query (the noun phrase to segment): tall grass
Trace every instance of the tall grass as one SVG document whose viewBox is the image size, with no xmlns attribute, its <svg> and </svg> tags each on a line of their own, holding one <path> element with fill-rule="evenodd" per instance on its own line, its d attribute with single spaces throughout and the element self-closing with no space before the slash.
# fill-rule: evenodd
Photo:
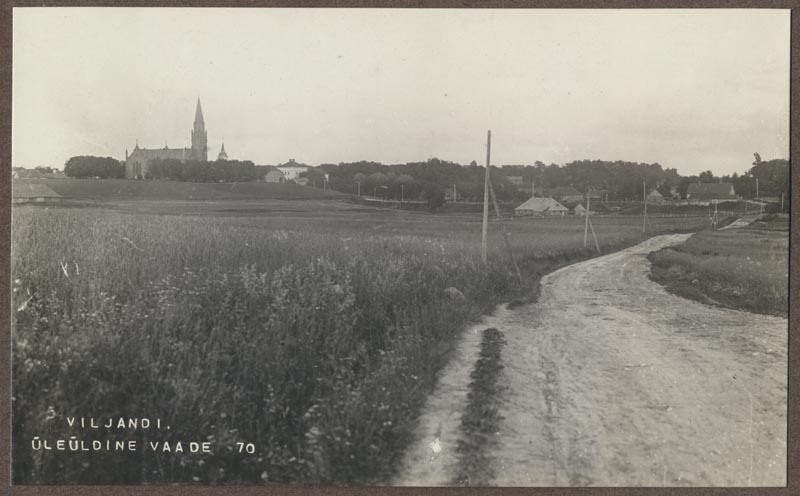
<svg viewBox="0 0 800 496">
<path fill-rule="evenodd" d="M 695 235 L 682 245 L 661 250 L 650 254 L 648 258 L 652 263 L 652 278 L 675 294 L 703 302 L 760 313 L 786 317 L 788 313 L 788 222 L 784 219 L 774 219 L 770 222 L 746 228 L 721 231 L 708 231 Z"/>
<path fill-rule="evenodd" d="M 274 229 L 274 219 L 132 215 L 104 210 L 64 209 L 46 210 L 28 207 L 13 211 L 12 255 L 13 301 L 13 476 L 15 483 L 162 483 L 169 482 L 230 483 L 360 483 L 387 480 L 408 439 L 420 408 L 465 321 L 519 290 L 502 254 L 493 252 L 487 267 L 463 241 L 473 234 L 413 236 L 413 225 L 381 235 L 339 219 L 341 229 L 332 229 L 330 220 L 297 222 L 293 229 Z M 90 439 L 135 439 L 140 441 L 211 441 L 212 455 L 129 453 L 74 454 L 31 450 L 32 437 L 66 438 L 72 435 Z M 588 256 L 591 251 L 569 249 L 580 235 L 579 227 L 561 238 L 549 236 L 538 245 L 520 234 L 515 238 L 524 270 L 542 270 L 540 246 L 552 254 L 561 245 L 556 264 L 572 256 Z M 65 416 L 161 418 L 170 430 L 105 432 L 68 429 Z M 633 243 L 642 235 L 619 230 L 617 243 Z M 254 443 L 254 454 L 238 454 L 235 442 Z M 464 293 L 464 299 L 449 297 L 445 289 L 452 286 Z"/>
</svg>

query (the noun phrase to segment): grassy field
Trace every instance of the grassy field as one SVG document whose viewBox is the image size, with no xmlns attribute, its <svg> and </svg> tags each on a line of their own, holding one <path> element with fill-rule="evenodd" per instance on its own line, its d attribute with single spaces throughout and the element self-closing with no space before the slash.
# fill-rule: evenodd
<svg viewBox="0 0 800 496">
<path fill-rule="evenodd" d="M 542 274 L 568 262 L 595 255 L 593 249 L 583 249 L 583 220 L 572 218 L 510 220 L 507 224 L 515 253 L 525 276 L 523 285 L 517 284 L 504 250 L 497 222 L 492 224 L 489 264 L 480 263 L 480 218 L 476 215 L 439 215 L 372 208 L 334 201 L 127 201 L 123 198 L 92 208 L 21 206 L 12 210 L 14 481 L 18 483 L 349 483 L 378 483 L 389 479 L 410 437 L 420 408 L 463 325 L 497 303 L 528 293 Z M 77 434 L 88 440 L 109 438 L 109 433 L 68 430 L 66 415 L 108 417 L 157 417 L 173 427 L 168 431 L 114 431 L 111 439 L 213 441 L 213 455 L 117 453 L 86 457 L 30 450 L 33 436 L 55 439 Z M 593 220 L 601 248 L 606 252 L 643 240 L 640 217 L 599 217 Z M 706 218 L 653 219 L 654 232 L 703 228 Z M 235 442 L 254 443 L 254 454 L 236 453 Z M 456 287 L 465 297 L 455 298 L 449 287 Z"/>
<path fill-rule="evenodd" d="M 789 222 L 787 217 L 780 218 L 770 215 L 746 228 L 717 231 L 710 230 L 695 235 L 682 245 L 650 254 L 652 279 L 662 284 L 670 291 L 681 296 L 712 304 L 755 312 L 786 317 L 788 313 L 788 264 Z"/>
<path fill-rule="evenodd" d="M 18 179 L 13 182 L 12 189 L 14 184 L 44 184 L 63 197 L 68 199 L 105 201 L 122 200 L 144 201 L 163 200 L 190 200 L 201 201 L 269 199 L 282 200 L 294 200 L 345 198 L 349 196 L 335 191 L 303 186 L 287 183 L 282 184 L 253 182 L 237 183 L 200 183 L 169 181 L 137 181 L 122 179 L 77 179 L 73 178 L 45 179 Z"/>
</svg>

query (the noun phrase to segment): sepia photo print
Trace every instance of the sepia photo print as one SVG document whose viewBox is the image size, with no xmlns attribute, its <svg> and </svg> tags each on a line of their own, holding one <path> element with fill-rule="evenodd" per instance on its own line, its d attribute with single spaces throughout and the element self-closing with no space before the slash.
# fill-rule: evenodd
<svg viewBox="0 0 800 496">
<path fill-rule="evenodd" d="M 786 486 L 790 173 L 789 158 L 790 10 L 770 9 L 327 9 L 38 7 L 13 9 L 11 276 L 11 480 L 14 485 L 141 485 L 146 484 L 428 486 Z"/>
</svg>

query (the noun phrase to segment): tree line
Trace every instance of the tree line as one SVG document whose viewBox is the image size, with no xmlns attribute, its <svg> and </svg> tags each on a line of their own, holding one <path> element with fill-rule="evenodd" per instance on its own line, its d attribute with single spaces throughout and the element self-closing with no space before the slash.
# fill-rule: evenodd
<svg viewBox="0 0 800 496">
<path fill-rule="evenodd" d="M 490 175 L 498 200 L 502 202 L 523 201 L 530 197 L 532 187 L 543 192 L 556 187 L 570 186 L 583 195 L 590 191 L 608 201 L 641 201 L 644 182 L 648 192 L 656 189 L 665 197 L 685 197 L 689 184 L 695 182 L 732 182 L 737 194 L 749 199 L 756 196 L 756 180 L 758 180 L 758 196 L 778 197 L 782 194 L 789 198 L 789 161 L 785 159 L 763 160 L 755 153 L 756 160 L 741 174 L 716 176 L 709 170 L 693 176 L 682 176 L 673 168 L 663 168 L 660 164 L 622 161 L 580 160 L 561 165 L 553 163 L 547 165 L 539 161 L 526 165 L 509 165 L 491 168 Z M 426 161 L 401 164 L 386 164 L 370 161 L 320 165 L 304 174 L 310 186 L 327 187 L 341 192 L 388 199 L 425 200 L 434 206 L 443 203 L 446 195 L 455 190 L 458 200 L 482 201 L 485 168 L 474 161 L 468 165 L 432 158 Z M 154 160 L 148 164 L 147 179 L 199 182 L 246 182 L 263 180 L 263 166 L 256 166 L 250 161 L 209 161 Z M 125 165 L 110 157 L 79 156 L 70 158 L 65 165 L 65 175 L 72 177 L 120 178 L 125 176 Z"/>
</svg>

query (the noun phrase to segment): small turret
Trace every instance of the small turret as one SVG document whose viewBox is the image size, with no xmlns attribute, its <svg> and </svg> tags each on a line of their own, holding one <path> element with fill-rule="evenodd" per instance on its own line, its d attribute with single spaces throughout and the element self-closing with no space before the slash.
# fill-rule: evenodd
<svg viewBox="0 0 800 496">
<path fill-rule="evenodd" d="M 224 143 L 223 141 L 217 160 L 221 161 L 222 160 L 228 160 L 228 156 L 225 150 Z"/>
</svg>

